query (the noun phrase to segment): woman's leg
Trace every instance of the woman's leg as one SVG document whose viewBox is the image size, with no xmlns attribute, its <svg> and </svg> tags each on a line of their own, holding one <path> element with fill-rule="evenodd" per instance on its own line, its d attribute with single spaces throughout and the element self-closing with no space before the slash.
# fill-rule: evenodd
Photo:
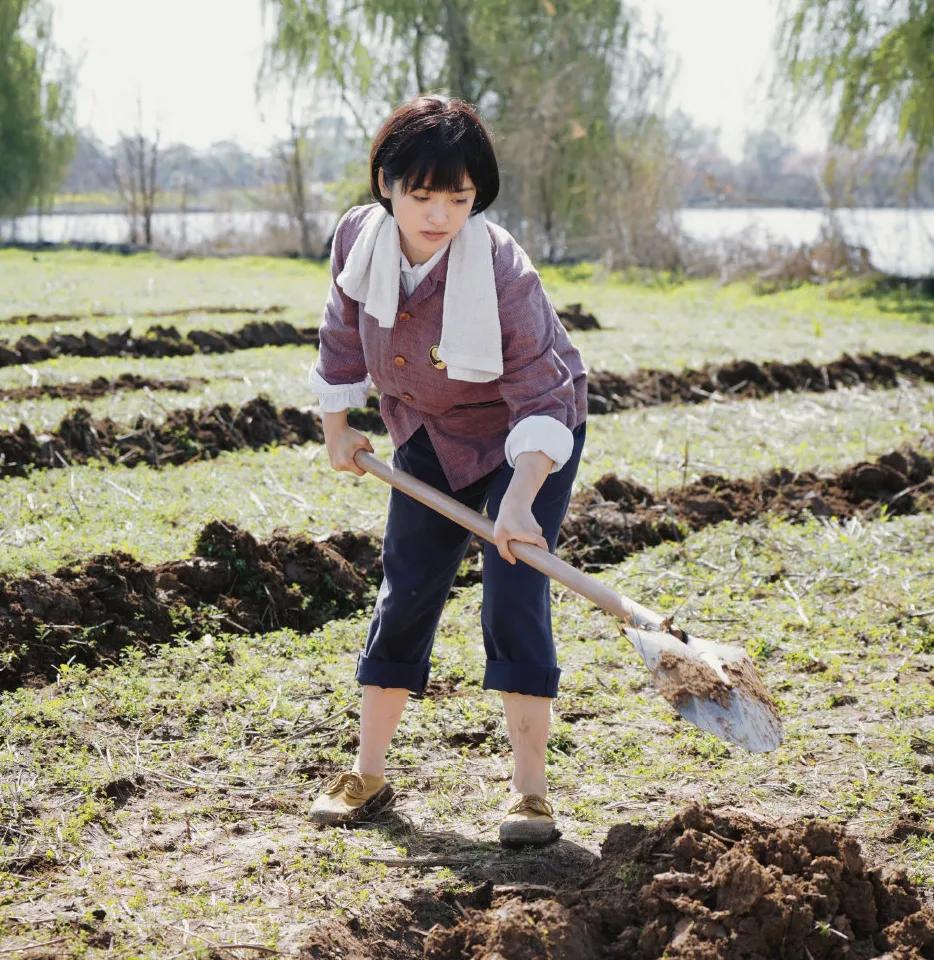
<svg viewBox="0 0 934 960">
<path fill-rule="evenodd" d="M 501 691 L 509 737 L 514 756 L 514 771 L 511 783 L 515 791 L 521 794 L 545 797 L 547 793 L 547 784 L 545 770 L 545 755 L 550 723 L 552 698 Z"/>
<path fill-rule="evenodd" d="M 359 753 L 353 769 L 364 774 L 383 775 L 386 752 L 398 725 L 410 692 L 421 693 L 428 681 L 430 652 L 442 610 L 472 535 L 462 527 L 393 488 L 383 545 L 383 576 L 363 653 L 359 655 L 356 676 L 362 687 Z M 450 488 L 423 427 L 395 452 L 393 464 L 477 510 L 481 507 L 490 481 L 489 476 L 455 493 Z"/>
<path fill-rule="evenodd" d="M 371 685 L 363 685 L 362 692 L 359 751 L 353 769 L 358 772 L 376 776 L 384 776 L 386 752 L 400 720 L 410 692 L 407 688 L 387 688 Z"/>
<path fill-rule="evenodd" d="M 544 797 L 547 790 L 545 759 L 552 700 L 556 695 L 560 674 L 551 630 L 550 581 L 546 576 L 520 561 L 513 566 L 502 559 L 495 546 L 487 544 L 484 549 L 483 583 L 484 587 L 482 623 L 487 659 L 484 688 L 501 690 L 514 759 L 513 786 L 518 793 Z M 547 477 L 534 502 L 532 509 L 550 549 L 554 549 L 561 524 L 567 509 L 585 438 L 586 424 L 576 428 L 573 455 L 561 470 Z M 491 485 L 487 510 L 491 518 L 495 518 L 514 471 L 505 464 Z"/>
</svg>

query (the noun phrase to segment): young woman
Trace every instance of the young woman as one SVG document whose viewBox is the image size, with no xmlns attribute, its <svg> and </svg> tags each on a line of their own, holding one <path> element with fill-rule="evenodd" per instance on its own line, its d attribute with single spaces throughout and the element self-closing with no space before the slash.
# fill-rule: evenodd
<svg viewBox="0 0 934 960">
<path fill-rule="evenodd" d="M 545 749 L 560 674 L 551 629 L 549 580 L 511 554 L 511 539 L 553 550 L 568 503 L 585 436 L 586 372 L 579 353 L 570 343 L 528 257 L 512 236 L 482 215 L 499 193 L 499 174 L 490 136 L 473 108 L 463 101 L 424 95 L 400 106 L 377 133 L 370 156 L 372 194 L 378 202 L 349 210 L 338 223 L 331 253 L 332 283 L 320 335 L 320 355 L 309 381 L 321 404 L 327 450 L 333 469 L 363 474 L 353 459 L 356 450 L 373 450 L 367 438 L 347 425 L 346 409 L 363 405 L 371 384 L 380 390 L 380 409 L 395 447 L 394 464 L 477 510 L 485 508 L 495 523 L 495 545 L 484 545 L 481 625 L 486 658 L 483 688 L 500 690 L 514 757 L 514 797 L 499 828 L 503 844 L 546 843 L 558 836 L 552 806 L 546 798 Z M 383 579 L 356 674 L 362 689 L 359 753 L 352 769 L 333 776 L 313 803 L 310 817 L 318 823 L 345 823 L 373 813 L 393 796 L 385 777 L 385 755 L 410 692 L 423 692 L 428 679 L 430 652 L 442 608 L 472 535 L 465 529 L 392 489 L 383 546 Z"/>
</svg>

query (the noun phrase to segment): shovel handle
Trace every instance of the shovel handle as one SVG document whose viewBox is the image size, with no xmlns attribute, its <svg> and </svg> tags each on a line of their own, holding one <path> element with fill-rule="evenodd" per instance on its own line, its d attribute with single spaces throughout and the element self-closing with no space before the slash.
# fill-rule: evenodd
<svg viewBox="0 0 934 960">
<path fill-rule="evenodd" d="M 667 631 L 670 622 L 653 611 L 618 593 L 599 580 L 580 571 L 551 553 L 533 544 L 510 539 L 508 548 L 515 556 L 542 573 L 588 599 L 604 610 L 622 619 L 631 626 L 647 631 Z M 469 530 L 488 542 L 493 543 L 494 524 L 491 520 L 428 484 L 360 449 L 353 455 L 357 465 L 402 492 Z"/>
</svg>

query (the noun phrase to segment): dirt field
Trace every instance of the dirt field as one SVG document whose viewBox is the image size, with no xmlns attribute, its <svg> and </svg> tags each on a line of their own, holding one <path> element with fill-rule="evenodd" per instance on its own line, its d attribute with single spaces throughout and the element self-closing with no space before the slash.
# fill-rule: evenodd
<svg viewBox="0 0 934 960">
<path fill-rule="evenodd" d="M 380 575 L 379 551 L 387 490 L 378 480 L 330 472 L 305 384 L 327 282 L 324 266 L 266 260 L 188 261 L 0 252 L 0 290 L 9 291 L 0 325 L 0 438 L 0 954 L 18 957 L 258 957 L 515 960 L 530 958 L 934 958 L 934 399 L 931 310 L 928 301 L 831 297 L 821 288 L 757 298 L 741 287 L 635 286 L 576 267 L 542 272 L 556 305 L 581 304 L 572 336 L 591 367 L 591 418 L 578 486 L 559 541 L 559 555 L 699 635 L 745 646 L 780 709 L 786 738 L 774 753 L 752 755 L 692 728 L 667 706 L 613 619 L 562 588 L 552 594 L 562 676 L 547 760 L 562 838 L 543 850 L 501 850 L 495 838 L 511 772 L 501 706 L 482 686 L 479 553 L 468 555 L 438 630 L 429 690 L 409 705 L 390 757 L 395 806 L 351 831 L 311 828 L 306 813 L 323 777 L 347 766 L 356 749 L 357 689 L 352 675 Z M 356 415 L 385 459 L 391 450 L 373 408 Z"/>
</svg>

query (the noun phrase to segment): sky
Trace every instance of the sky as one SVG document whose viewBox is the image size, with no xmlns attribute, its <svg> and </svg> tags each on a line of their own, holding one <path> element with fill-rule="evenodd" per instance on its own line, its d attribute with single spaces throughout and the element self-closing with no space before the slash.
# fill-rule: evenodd
<svg viewBox="0 0 934 960">
<path fill-rule="evenodd" d="M 284 132 L 287 114 L 284 102 L 268 98 L 258 106 L 254 87 L 262 56 L 264 29 L 260 0 L 51 0 L 55 41 L 78 65 L 77 118 L 79 126 L 92 129 L 105 142 L 113 142 L 121 131 L 136 130 L 137 102 L 142 104 L 144 129 L 160 128 L 161 143 L 183 142 L 201 150 L 220 140 L 233 140 L 260 152 Z M 635 0 L 646 15 L 660 14 L 667 34 L 669 55 L 678 66 L 669 106 L 681 108 L 699 124 L 720 129 L 722 150 L 737 160 L 746 130 L 764 125 L 764 97 L 773 59 L 771 49 L 778 0 Z M 812 120 L 788 137 L 806 149 L 819 149 L 824 141 L 819 122 Z"/>
</svg>

